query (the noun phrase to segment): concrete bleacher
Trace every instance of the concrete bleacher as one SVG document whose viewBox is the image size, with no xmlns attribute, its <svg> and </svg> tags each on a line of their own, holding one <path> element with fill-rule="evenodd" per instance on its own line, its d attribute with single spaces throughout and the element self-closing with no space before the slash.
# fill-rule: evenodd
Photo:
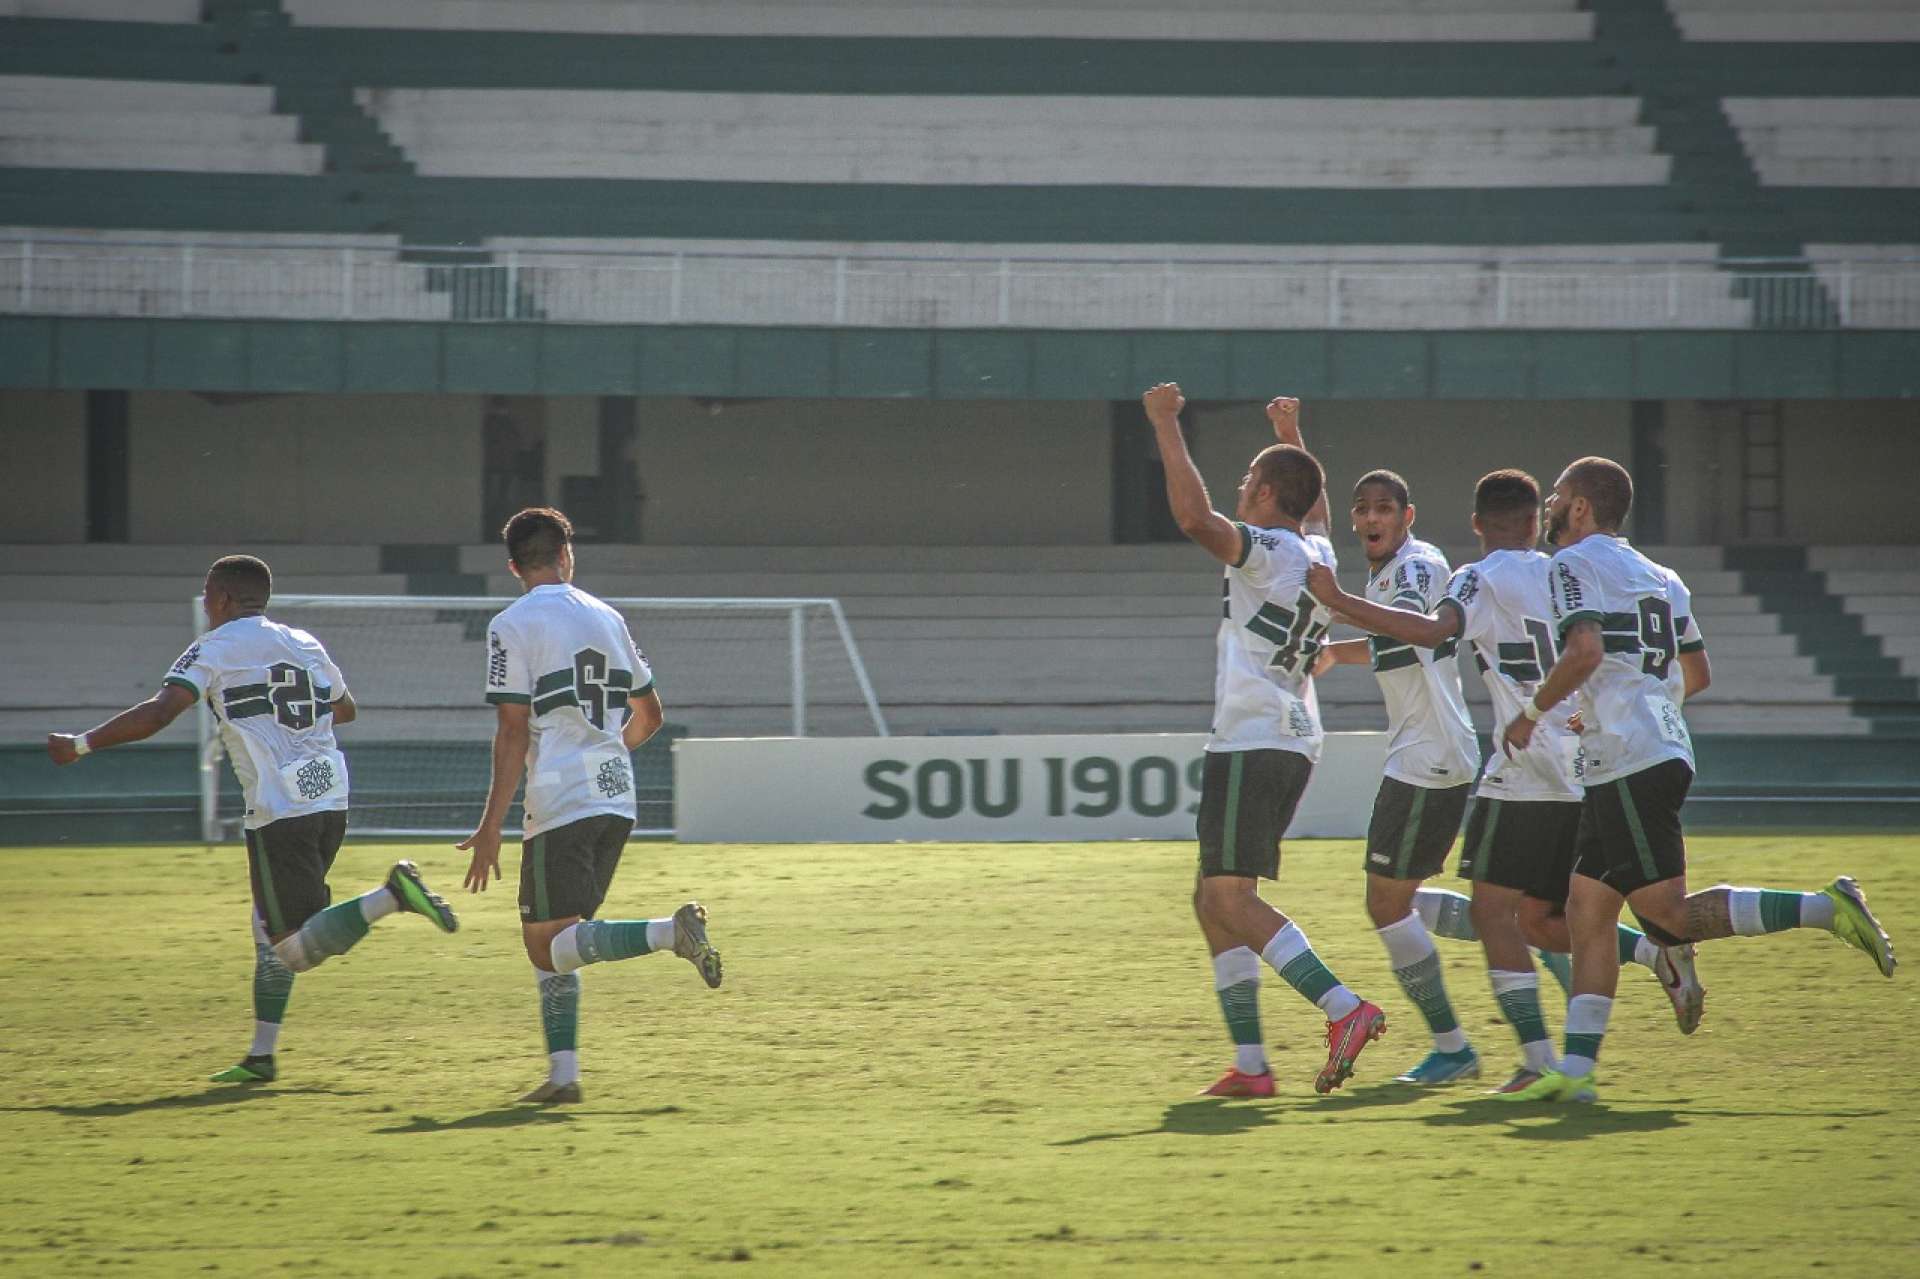
<svg viewBox="0 0 1920 1279">
<path fill-rule="evenodd" d="M 1823 98 L 1725 98 L 1725 107 L 1764 184 L 1772 186 L 1920 187 L 1920 97 L 1869 97 Z"/>
<path fill-rule="evenodd" d="M 203 0 L 0 0 L 0 17 L 7 17 L 165 24 L 197 23 L 201 21 Z"/>
<path fill-rule="evenodd" d="M 323 148 L 298 141 L 299 120 L 274 113 L 271 87 L 49 76 L 0 75 L 0 165 L 23 168 L 92 169 L 317 175 L 323 170 Z"/>
<path fill-rule="evenodd" d="M 304 26 L 688 35 L 1072 38 L 1096 29 L 1103 38 L 1289 41 L 1565 41 L 1591 38 L 1593 19 L 1572 0 L 1356 0 L 1275 6 L 1206 2 L 1172 8 L 1157 0 L 1055 0 L 1045 3 L 951 3 L 946 0 L 728 0 L 543 0 L 538 6 L 506 0 L 286 0 L 288 13 Z"/>
<path fill-rule="evenodd" d="M 664 93 L 567 90 L 362 89 L 360 102 L 425 175 L 765 182 L 948 184 L 1104 184 L 1197 187 L 1327 186 L 1344 188 L 1652 185 L 1666 181 L 1669 161 L 1653 150 L 1653 130 L 1638 125 L 1636 98 L 1485 99 L 1229 98 Z"/>
<path fill-rule="evenodd" d="M 1666 0 L 1683 35 L 1690 40 L 1713 42 L 1838 42 L 1859 43 L 1920 40 L 1920 4 L 1913 0 L 1837 0 L 1816 4 L 1801 0 Z"/>
<path fill-rule="evenodd" d="M 582 546 L 579 583 L 605 597 L 838 597 L 893 732 L 1203 730 L 1210 714 L 1220 578 L 1189 546 L 1022 548 L 804 548 Z M 52 725 L 92 722 L 147 695 L 189 637 L 189 608 L 215 547 L 105 546 L 0 547 L 0 642 L 14 658 L 0 687 L 0 741 L 29 741 Z M 1831 663 L 1748 590 L 1719 547 L 1655 549 L 1688 580 L 1714 663 L 1714 688 L 1687 709 L 1695 733 L 1857 735 L 1877 729 L 1840 685 L 1853 665 Z M 482 669 L 483 636 L 457 617 L 383 612 L 357 614 L 333 643 L 353 690 L 371 712 L 356 731 L 370 741 L 485 731 L 487 716 L 455 673 Z M 700 734 L 763 732 L 785 692 L 785 616 L 769 613 L 751 634 L 706 615 L 635 621 L 636 639 L 658 664 L 670 716 Z M 1810 556 L 1830 591 L 1907 676 L 1920 674 L 1920 574 L 1903 548 L 1822 548 Z M 265 547 L 280 593 L 403 595 L 415 588 L 405 573 L 383 573 L 381 547 Z M 1337 731 L 1381 726 L 1378 686 L 1365 668 L 1339 667 L 1320 682 L 1325 721 Z M 459 550 L 462 592 L 509 599 L 519 591 L 492 545 Z M 827 665 L 819 692 L 839 703 L 814 721 L 820 731 L 865 731 L 848 675 Z M 1468 661 L 1462 675 L 1480 727 L 1489 726 L 1485 691 Z M 748 670 L 733 681 L 704 681 L 692 671 Z M 1342 579 L 1356 590 L 1365 572 L 1352 554 Z M 814 634 L 823 660 L 835 653 L 831 635 Z M 191 730 L 176 724 L 167 740 L 186 740 Z"/>
</svg>

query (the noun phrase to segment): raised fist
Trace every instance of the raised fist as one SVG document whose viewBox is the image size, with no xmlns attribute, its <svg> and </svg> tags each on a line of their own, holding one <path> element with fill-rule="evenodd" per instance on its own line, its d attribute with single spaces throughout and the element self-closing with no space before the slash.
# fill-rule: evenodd
<svg viewBox="0 0 1920 1279">
<path fill-rule="evenodd" d="M 1331 607 L 1338 603 L 1342 595 L 1336 576 L 1332 569 L 1323 564 L 1315 563 L 1308 568 L 1306 578 L 1306 588 L 1320 603 Z"/>
<path fill-rule="evenodd" d="M 1186 402 L 1178 383 L 1167 382 L 1155 385 L 1143 394 L 1143 405 L 1150 420 L 1157 420 L 1165 418 L 1176 418 L 1185 406 Z"/>
<path fill-rule="evenodd" d="M 1297 422 L 1300 402 L 1296 397 L 1275 397 L 1267 404 L 1266 411 L 1271 423 L 1277 428 Z"/>
</svg>

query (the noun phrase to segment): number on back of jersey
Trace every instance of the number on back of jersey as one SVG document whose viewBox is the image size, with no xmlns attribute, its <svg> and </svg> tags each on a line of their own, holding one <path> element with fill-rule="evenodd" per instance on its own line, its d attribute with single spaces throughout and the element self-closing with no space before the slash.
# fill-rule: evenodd
<svg viewBox="0 0 1920 1279">
<path fill-rule="evenodd" d="M 1317 601 L 1303 589 L 1292 608 L 1273 602 L 1265 603 L 1246 623 L 1247 629 L 1277 646 L 1268 666 L 1298 676 L 1310 669 L 1323 644 L 1329 626 L 1314 616 Z"/>
</svg>

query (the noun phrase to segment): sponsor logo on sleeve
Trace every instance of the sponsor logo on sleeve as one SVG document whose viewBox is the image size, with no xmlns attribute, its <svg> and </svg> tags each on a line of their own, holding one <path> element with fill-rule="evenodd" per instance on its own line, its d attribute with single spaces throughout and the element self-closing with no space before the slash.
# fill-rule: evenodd
<svg viewBox="0 0 1920 1279">
<path fill-rule="evenodd" d="M 507 682 L 508 662 L 507 652 L 498 632 L 489 630 L 488 681 L 489 688 L 504 688 Z"/>
<path fill-rule="evenodd" d="M 1462 605 L 1470 604 L 1477 594 L 1480 586 L 1478 573 L 1471 569 L 1465 569 L 1456 575 L 1450 590 L 1451 596 Z"/>
<path fill-rule="evenodd" d="M 1417 590 L 1423 597 L 1428 593 L 1432 579 L 1431 571 L 1425 563 L 1416 561 L 1412 566 Z M 1405 585 L 1404 580 L 1401 585 Z"/>
<path fill-rule="evenodd" d="M 331 760 L 324 758 L 315 758 L 306 762 L 296 770 L 293 779 L 300 798 L 306 802 L 321 798 L 334 788 L 337 779 Z"/>
<path fill-rule="evenodd" d="M 1561 562 L 1554 565 L 1559 588 L 1553 593 L 1552 602 L 1556 618 L 1563 616 L 1567 613 L 1580 610 L 1583 603 L 1583 591 L 1578 579 L 1568 564 Z"/>
<path fill-rule="evenodd" d="M 170 673 L 177 675 L 185 675 L 199 659 L 203 646 L 197 642 L 182 653 L 170 669 Z"/>
</svg>

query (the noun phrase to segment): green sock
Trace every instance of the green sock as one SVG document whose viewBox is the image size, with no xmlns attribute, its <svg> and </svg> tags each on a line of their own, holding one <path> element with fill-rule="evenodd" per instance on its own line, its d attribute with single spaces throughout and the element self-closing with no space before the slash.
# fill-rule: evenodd
<svg viewBox="0 0 1920 1279">
<path fill-rule="evenodd" d="M 1446 994 L 1439 956 L 1431 953 L 1404 967 L 1396 967 L 1393 971 L 1403 991 L 1419 1010 L 1436 1039 L 1459 1035 L 1459 1025 Z M 1465 1046 L 1464 1042 L 1442 1051 L 1459 1051 Z"/>
<path fill-rule="evenodd" d="M 289 1002 L 295 976 L 281 961 L 271 944 L 256 943 L 256 966 L 253 984 L 253 1006 L 257 1022 L 282 1023 Z"/>
<path fill-rule="evenodd" d="M 276 945 L 276 950 L 282 962 L 295 973 L 309 970 L 329 958 L 344 954 L 368 934 L 371 928 L 357 898 L 324 909 L 309 917 L 296 933 Z"/>
<path fill-rule="evenodd" d="M 1539 979 L 1536 973 L 1495 970 L 1489 973 L 1500 1011 L 1514 1029 L 1528 1069 L 1542 1072 L 1552 1066 L 1552 1053 L 1539 1000 Z"/>
<path fill-rule="evenodd" d="M 649 925 L 660 921 L 637 920 L 627 921 L 582 920 L 571 930 L 580 965 L 605 962 L 647 955 L 654 949 L 648 939 Z"/>
<path fill-rule="evenodd" d="M 1631 927 L 1622 924 L 1617 926 L 1616 935 L 1618 947 L 1619 960 L 1622 965 L 1640 962 L 1639 950 L 1641 943 L 1647 941 L 1645 934 Z"/>
<path fill-rule="evenodd" d="M 1570 956 L 1564 953 L 1537 949 L 1534 952 L 1540 964 L 1555 980 L 1564 994 L 1570 992 L 1571 976 L 1571 963 Z"/>
<path fill-rule="evenodd" d="M 1421 888 L 1415 893 L 1414 908 L 1431 934 L 1455 940 L 1470 941 L 1478 940 L 1479 936 L 1471 918 L 1469 897 L 1446 889 Z"/>
<path fill-rule="evenodd" d="M 576 973 L 556 974 L 537 970 L 542 1022 L 547 1050 L 551 1053 L 576 1051 L 581 982 Z"/>
</svg>

